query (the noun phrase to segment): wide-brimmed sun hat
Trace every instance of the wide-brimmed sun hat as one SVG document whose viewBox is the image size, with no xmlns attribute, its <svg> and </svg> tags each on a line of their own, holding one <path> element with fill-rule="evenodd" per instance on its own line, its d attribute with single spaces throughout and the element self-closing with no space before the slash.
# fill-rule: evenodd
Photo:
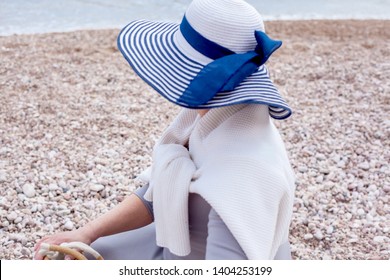
<svg viewBox="0 0 390 280">
<path fill-rule="evenodd" d="M 118 37 L 118 48 L 137 74 L 160 94 L 170 101 L 183 107 L 194 109 L 206 109 L 244 103 L 254 103 L 268 105 L 270 114 L 274 119 L 285 119 L 291 115 L 291 110 L 271 80 L 267 69 L 264 64 L 276 49 L 282 45 L 281 41 L 272 40 L 266 35 L 261 15 L 250 5 L 242 0 L 194 0 L 190 5 L 185 14 L 181 24 L 143 20 L 137 20 L 130 23 L 121 31 Z"/>
</svg>

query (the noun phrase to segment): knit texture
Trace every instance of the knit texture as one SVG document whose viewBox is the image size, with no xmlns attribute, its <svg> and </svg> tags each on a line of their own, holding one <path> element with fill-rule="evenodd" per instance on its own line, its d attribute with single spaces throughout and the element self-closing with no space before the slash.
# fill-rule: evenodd
<svg viewBox="0 0 390 280">
<path fill-rule="evenodd" d="M 153 200 L 158 245 L 168 248 L 173 253 L 180 256 L 189 254 L 188 203 L 188 192 L 196 193 L 202 196 L 220 216 L 234 236 L 249 259 L 273 259 L 280 245 L 287 241 L 291 216 L 295 185 L 293 174 L 282 139 L 270 119 L 267 105 L 237 105 L 213 109 L 200 119 L 195 110 L 183 109 L 154 148 L 151 176 L 143 176 L 151 184 L 145 199 Z M 189 150 L 183 147 L 188 145 Z"/>
<path fill-rule="evenodd" d="M 184 146 L 176 144 L 163 144 L 156 147 L 153 154 L 153 158 L 160 159 L 155 161 L 151 174 L 152 178 L 149 189 L 145 194 L 145 199 L 153 202 L 155 224 L 156 226 L 156 241 L 158 246 L 169 248 L 171 252 L 179 256 L 183 256 L 188 255 L 191 251 L 190 245 L 188 213 L 188 206 L 189 186 L 196 169 L 189 155 L 188 151 Z"/>
</svg>

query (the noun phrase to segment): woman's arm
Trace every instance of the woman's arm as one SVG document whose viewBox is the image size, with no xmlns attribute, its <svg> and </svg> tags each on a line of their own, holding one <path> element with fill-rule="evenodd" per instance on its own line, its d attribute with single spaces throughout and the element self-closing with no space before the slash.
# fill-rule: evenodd
<svg viewBox="0 0 390 280">
<path fill-rule="evenodd" d="M 101 237 L 139 228 L 147 225 L 152 222 L 152 217 L 141 199 L 137 195 L 132 194 L 110 211 L 106 213 L 77 230 L 59 233 L 42 238 L 35 247 L 35 251 L 38 252 L 40 247 L 43 242 L 57 245 L 66 242 L 79 241 L 90 244 Z M 42 259 L 42 256 L 36 253 L 34 259 Z"/>
<path fill-rule="evenodd" d="M 152 218 L 149 213 L 145 205 L 137 195 L 132 194 L 114 208 L 108 212 L 87 224 L 85 227 L 85 231 L 90 238 L 92 242 L 101 237 L 118 233 L 139 228 L 147 225 L 152 222 Z"/>
</svg>

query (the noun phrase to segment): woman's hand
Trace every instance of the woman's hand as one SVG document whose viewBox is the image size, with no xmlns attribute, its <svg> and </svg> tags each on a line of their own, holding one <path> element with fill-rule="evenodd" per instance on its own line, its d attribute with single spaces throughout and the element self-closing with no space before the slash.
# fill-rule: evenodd
<svg viewBox="0 0 390 280">
<path fill-rule="evenodd" d="M 83 227 L 73 231 L 63 232 L 47 236 L 38 241 L 35 247 L 35 254 L 34 259 L 41 260 L 44 258 L 38 253 L 42 243 L 48 243 L 54 245 L 59 245 L 65 242 L 71 242 L 75 241 L 82 242 L 89 245 L 97 239 L 101 237 L 139 228 L 148 225 L 154 220 L 147 208 L 140 198 L 136 195 L 132 194 L 111 210 L 89 223 Z"/>
<path fill-rule="evenodd" d="M 40 255 L 39 252 L 42 243 L 46 243 L 54 245 L 59 245 L 65 242 L 67 243 L 70 242 L 76 242 L 74 241 L 82 242 L 88 245 L 90 245 L 93 241 L 89 234 L 87 229 L 85 227 L 76 230 L 64 232 L 56 233 L 58 234 L 49 235 L 44 237 L 40 240 L 37 243 L 34 249 L 35 251 L 34 259 L 37 260 L 42 260 L 44 256 Z"/>
</svg>

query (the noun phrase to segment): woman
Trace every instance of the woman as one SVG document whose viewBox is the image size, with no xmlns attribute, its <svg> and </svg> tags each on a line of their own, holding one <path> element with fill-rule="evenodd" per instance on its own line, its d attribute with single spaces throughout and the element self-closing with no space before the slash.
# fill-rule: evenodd
<svg viewBox="0 0 390 280">
<path fill-rule="evenodd" d="M 291 115 L 291 111 L 269 78 L 265 63 L 275 50 L 281 46 L 281 42 L 272 40 L 265 34 L 263 22 L 260 15 L 252 6 L 241 0 L 194 0 L 189 7 L 180 25 L 140 20 L 132 22 L 123 29 L 118 38 L 118 47 L 136 73 L 166 99 L 184 108 L 164 133 L 153 149 L 153 165 L 139 177 L 145 181 L 145 186 L 139 189 L 108 213 L 77 230 L 48 236 L 37 243 L 36 250 L 42 242 L 56 244 L 72 241 L 81 241 L 91 245 L 107 259 L 290 259 L 288 236 L 294 192 L 294 176 L 281 137 L 269 118 L 284 119 Z M 35 259 L 42 259 L 37 253 Z"/>
</svg>

